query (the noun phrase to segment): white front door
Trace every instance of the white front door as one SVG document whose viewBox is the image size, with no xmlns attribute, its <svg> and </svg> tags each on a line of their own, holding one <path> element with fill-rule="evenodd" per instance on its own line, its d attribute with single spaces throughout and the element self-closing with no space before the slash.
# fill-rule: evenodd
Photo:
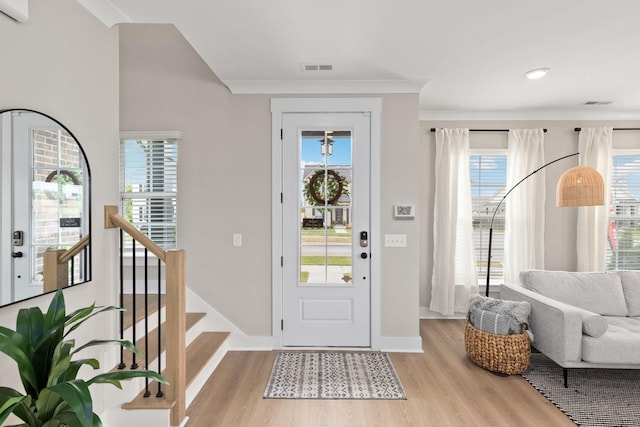
<svg viewBox="0 0 640 427">
<path fill-rule="evenodd" d="M 282 254 L 282 346 L 367 347 L 371 346 L 371 277 L 369 237 L 370 229 L 370 164 L 371 122 L 369 113 L 285 113 L 282 117 Z"/>
<path fill-rule="evenodd" d="M 33 127 L 51 125 L 49 120 L 35 113 L 23 112 L 12 112 L 11 117 L 11 128 L 13 134 L 11 140 L 13 157 L 12 161 L 13 165 L 23 165 L 13 167 L 12 182 L 12 202 L 13 208 L 12 217 L 11 244 L 13 296 L 13 300 L 20 300 L 41 294 L 43 290 L 42 281 L 35 281 L 31 272 L 32 258 L 32 190 L 33 172 L 32 168 L 33 134 Z"/>
</svg>

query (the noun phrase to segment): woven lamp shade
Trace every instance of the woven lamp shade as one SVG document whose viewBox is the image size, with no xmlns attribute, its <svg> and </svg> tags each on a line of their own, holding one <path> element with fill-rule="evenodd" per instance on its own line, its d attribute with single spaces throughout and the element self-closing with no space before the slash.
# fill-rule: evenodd
<svg viewBox="0 0 640 427">
<path fill-rule="evenodd" d="M 557 185 L 557 206 L 562 207 L 604 205 L 604 183 L 601 175 L 596 169 L 585 166 L 576 166 L 566 171 L 561 177 Z"/>
</svg>

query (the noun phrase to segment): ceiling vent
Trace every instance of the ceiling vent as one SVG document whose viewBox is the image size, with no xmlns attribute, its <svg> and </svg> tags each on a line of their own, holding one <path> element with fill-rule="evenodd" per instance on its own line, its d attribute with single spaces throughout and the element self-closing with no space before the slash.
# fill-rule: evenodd
<svg viewBox="0 0 640 427">
<path fill-rule="evenodd" d="M 609 101 L 588 101 L 583 104 L 584 105 L 589 106 L 608 105 L 609 105 L 613 102 Z"/>
<path fill-rule="evenodd" d="M 333 71 L 334 68 L 332 64 L 303 64 L 302 67 L 303 71 L 307 72 L 314 71 Z"/>
</svg>

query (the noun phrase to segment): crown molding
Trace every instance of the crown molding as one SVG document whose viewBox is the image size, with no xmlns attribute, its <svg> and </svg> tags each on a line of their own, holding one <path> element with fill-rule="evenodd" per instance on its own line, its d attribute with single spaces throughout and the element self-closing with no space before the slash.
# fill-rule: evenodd
<svg viewBox="0 0 640 427">
<path fill-rule="evenodd" d="M 455 111 L 446 111 L 420 110 L 419 116 L 421 121 L 454 120 L 564 120 L 640 120 L 640 111 L 605 111 L 601 110 L 597 111 L 571 110 L 513 110 L 491 111 L 467 111 L 463 110 Z"/>
<path fill-rule="evenodd" d="M 121 23 L 129 23 L 133 21 L 129 16 L 124 13 L 109 0 L 77 0 L 80 4 L 92 14 L 106 26 L 110 28 L 115 25 Z"/>
<path fill-rule="evenodd" d="M 411 93 L 418 94 L 427 82 L 427 80 L 222 80 L 233 94 L 332 94 Z"/>
<path fill-rule="evenodd" d="M 27 21 L 29 17 L 29 7 L 28 0 L 0 0 L 0 12 L 4 14 L 14 20 L 20 23 L 23 23 Z"/>
</svg>

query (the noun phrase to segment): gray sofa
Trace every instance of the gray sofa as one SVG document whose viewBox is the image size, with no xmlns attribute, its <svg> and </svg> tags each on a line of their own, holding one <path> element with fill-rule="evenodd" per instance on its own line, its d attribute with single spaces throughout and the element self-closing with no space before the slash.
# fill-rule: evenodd
<svg viewBox="0 0 640 427">
<path fill-rule="evenodd" d="M 601 273 L 591 272 L 573 272 L 533 270 L 520 273 L 520 285 L 502 285 L 500 293 L 502 300 L 528 301 L 531 305 L 530 327 L 535 337 L 534 347 L 563 368 L 565 388 L 567 384 L 567 368 L 611 368 L 640 369 L 640 271 L 622 271 Z"/>
</svg>

